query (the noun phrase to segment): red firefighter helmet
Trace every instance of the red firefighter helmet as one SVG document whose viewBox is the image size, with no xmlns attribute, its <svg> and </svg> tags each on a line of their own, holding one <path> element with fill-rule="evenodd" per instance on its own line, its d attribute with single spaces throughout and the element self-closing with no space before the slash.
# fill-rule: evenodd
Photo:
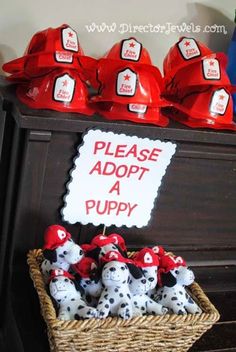
<svg viewBox="0 0 236 352">
<path fill-rule="evenodd" d="M 96 111 L 102 116 L 110 120 L 126 120 L 131 121 L 137 123 L 152 124 L 163 127 L 167 126 L 169 122 L 169 119 L 161 113 L 161 109 L 158 107 L 150 107 L 146 105 L 133 103 L 127 104 L 123 104 L 108 102 L 103 103 L 96 103 Z"/>
<path fill-rule="evenodd" d="M 80 56 L 79 61 L 86 71 L 89 80 L 94 88 L 97 89 L 100 87 L 100 81 L 101 79 L 97 76 L 114 69 L 119 66 L 120 70 L 131 63 L 136 70 L 140 67 L 152 67 L 152 62 L 150 56 L 147 50 L 135 38 L 131 37 L 132 38 L 125 39 L 113 45 L 113 46 L 103 57 L 98 60 L 93 59 L 85 56 Z"/>
<path fill-rule="evenodd" d="M 74 70 L 56 69 L 58 70 L 53 70 L 48 74 L 39 78 L 35 78 L 28 82 L 20 84 L 17 88 L 17 95 L 20 100 L 28 106 L 37 109 L 48 109 L 66 112 L 76 112 L 87 115 L 91 115 L 94 111 L 88 104 L 88 94 L 86 85 L 81 79 L 79 73 Z"/>
<path fill-rule="evenodd" d="M 196 62 L 192 63 L 177 71 L 175 75 L 164 78 L 165 84 L 165 90 L 164 95 L 168 96 L 168 97 L 172 96 L 174 100 L 178 100 L 183 98 L 186 94 L 193 90 L 199 92 L 206 89 L 206 86 L 222 86 L 230 88 L 231 84 L 225 69 L 224 65 L 224 61 L 221 60 L 222 56 L 218 57 L 218 54 L 212 54 Z"/>
<path fill-rule="evenodd" d="M 163 80 L 160 71 L 155 66 L 141 67 L 136 67 L 135 65 L 131 64 L 125 66 L 117 61 L 115 64 L 108 60 L 106 67 L 102 66 L 99 67 L 97 73 L 97 77 L 100 84 L 98 95 L 92 97 L 90 102 L 111 102 L 123 104 L 142 104 L 155 107 L 166 106 L 166 102 L 162 100 L 161 95 L 163 88 Z"/>
<path fill-rule="evenodd" d="M 149 54 L 147 50 L 143 47 L 141 43 L 137 41 L 134 37 L 129 37 L 131 38 L 125 39 L 113 45 L 113 47 L 105 54 L 103 58 L 105 59 L 116 60 L 121 60 L 130 61 L 134 63 L 136 62 L 136 63 L 148 65 L 152 65 L 152 62 Z"/>
<path fill-rule="evenodd" d="M 3 70 L 12 74 L 9 79 L 14 80 L 29 79 L 33 77 L 37 77 L 43 74 L 49 73 L 51 69 L 57 67 L 76 69 L 81 71 L 81 67 L 77 57 L 85 55 L 84 54 L 78 40 L 77 33 L 71 28 L 66 23 L 57 28 L 49 28 L 34 34 L 23 56 L 17 59 L 11 61 L 3 65 Z"/>
<path fill-rule="evenodd" d="M 236 130 L 236 125 L 233 121 L 233 104 L 232 97 L 230 93 L 226 88 L 222 87 L 217 88 L 217 87 L 212 86 L 207 88 L 204 92 L 198 93 L 193 92 L 185 96 L 182 100 L 181 104 L 176 103 L 168 116 L 190 127 L 197 128 L 227 129 L 232 130 Z"/>
<path fill-rule="evenodd" d="M 171 47 L 169 51 L 164 60 L 163 67 L 164 75 L 166 76 L 175 74 L 178 70 L 190 64 L 191 63 L 199 61 L 202 58 L 209 55 L 213 53 L 209 48 L 202 43 L 192 38 L 185 37 L 181 37 L 179 41 Z"/>
</svg>

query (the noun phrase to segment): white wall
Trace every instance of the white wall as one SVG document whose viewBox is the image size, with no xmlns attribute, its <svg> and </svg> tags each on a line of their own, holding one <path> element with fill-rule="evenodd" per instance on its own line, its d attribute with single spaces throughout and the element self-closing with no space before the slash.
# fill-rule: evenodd
<svg viewBox="0 0 236 352">
<path fill-rule="evenodd" d="M 189 36 L 194 36 L 207 44 L 215 51 L 227 51 L 227 47 L 234 28 L 233 18 L 236 5 L 235 0 L 203 0 L 198 2 L 190 0 L 69 0 L 0 0 L 0 64 L 22 55 L 31 37 L 36 31 L 50 27 L 56 27 L 64 23 L 70 24 L 78 33 L 81 44 L 86 54 L 96 57 L 102 56 L 116 41 L 134 35 L 149 50 L 155 64 L 161 68 L 163 59 L 169 48 L 179 37 L 180 33 L 133 33 L 129 32 L 121 34 L 119 30 L 122 23 L 137 25 L 143 24 L 164 25 L 169 22 L 175 25 L 192 22 L 196 25 L 201 25 L 201 31 L 196 34 L 190 33 Z M 112 34 L 107 31 L 101 33 L 97 31 L 92 33 L 87 31 L 86 26 L 94 23 L 99 24 L 116 24 L 116 29 Z M 228 34 L 218 33 L 203 33 L 204 25 L 224 25 Z"/>
</svg>

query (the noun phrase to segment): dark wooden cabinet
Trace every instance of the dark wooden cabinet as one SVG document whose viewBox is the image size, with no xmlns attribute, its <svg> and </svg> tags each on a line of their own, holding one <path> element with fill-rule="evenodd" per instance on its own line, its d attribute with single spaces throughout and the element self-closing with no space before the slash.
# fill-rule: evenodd
<svg viewBox="0 0 236 352">
<path fill-rule="evenodd" d="M 205 130 L 193 130 L 173 122 L 167 128 L 116 121 L 108 121 L 98 116 L 88 117 L 70 113 L 66 114 L 53 111 L 30 110 L 16 99 L 13 87 L 7 87 L 3 83 L 1 88 L 0 141 L 1 171 L 5 175 L 1 181 L 2 192 L 0 205 L 3 216 L 1 222 L 1 238 L 5 239 L 5 251 L 9 250 L 8 270 L 10 274 L 7 278 L 14 312 L 25 351 L 46 351 L 48 347 L 43 323 L 40 317 L 37 299 L 28 275 L 26 263 L 26 254 L 29 249 L 41 247 L 43 242 L 43 231 L 49 224 L 62 223 L 60 214 L 69 174 L 77 148 L 81 141 L 83 132 L 90 128 L 96 128 L 167 141 L 174 141 L 177 145 L 177 151 L 167 172 L 160 190 L 150 225 L 145 228 L 108 228 L 107 233 L 116 230 L 124 236 L 130 248 L 134 249 L 144 246 L 160 244 L 178 254 L 183 255 L 194 268 L 198 281 L 222 314 L 221 322 L 194 346 L 192 351 L 208 351 L 236 347 L 234 333 L 236 314 L 235 308 L 236 273 L 236 134 L 232 132 Z M 65 224 L 77 242 L 89 242 L 91 238 L 102 230 L 91 225 L 83 226 L 79 224 L 72 226 Z M 215 338 L 222 333 L 229 341 L 228 345 Z M 20 285 L 22 292 L 18 291 Z"/>
</svg>

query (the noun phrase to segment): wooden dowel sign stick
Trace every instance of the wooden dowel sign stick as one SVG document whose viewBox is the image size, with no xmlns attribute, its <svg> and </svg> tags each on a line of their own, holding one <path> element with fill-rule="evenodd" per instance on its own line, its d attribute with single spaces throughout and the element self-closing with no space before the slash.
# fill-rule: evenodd
<svg viewBox="0 0 236 352">
<path fill-rule="evenodd" d="M 104 226 L 102 235 L 105 236 L 106 228 L 105 224 Z"/>
</svg>

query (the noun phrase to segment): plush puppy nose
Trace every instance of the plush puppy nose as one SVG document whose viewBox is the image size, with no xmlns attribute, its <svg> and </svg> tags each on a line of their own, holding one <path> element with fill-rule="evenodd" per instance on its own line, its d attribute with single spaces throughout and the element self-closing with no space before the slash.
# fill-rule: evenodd
<svg viewBox="0 0 236 352">
<path fill-rule="evenodd" d="M 108 270 L 110 270 L 112 272 L 116 271 L 116 268 L 112 267 Z"/>
<path fill-rule="evenodd" d="M 145 284 L 146 283 L 146 279 L 142 279 L 141 282 L 141 283 Z"/>
</svg>

